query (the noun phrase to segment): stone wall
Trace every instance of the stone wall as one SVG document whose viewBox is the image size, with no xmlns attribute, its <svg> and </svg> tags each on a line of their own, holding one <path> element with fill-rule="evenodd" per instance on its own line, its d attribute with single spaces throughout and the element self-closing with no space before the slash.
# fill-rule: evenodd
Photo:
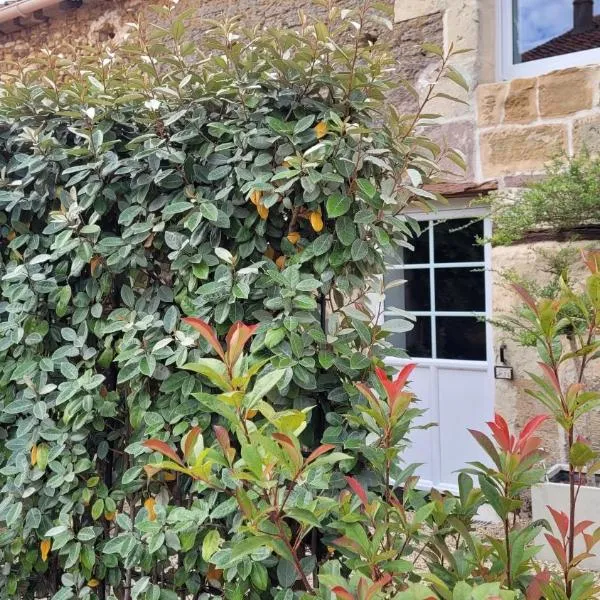
<svg viewBox="0 0 600 600">
<path fill-rule="evenodd" d="M 481 166 L 481 175 L 485 178 L 499 178 L 508 187 L 519 186 L 524 177 L 542 173 L 547 162 L 558 154 L 574 154 L 586 147 L 594 152 L 600 148 L 600 69 L 595 66 L 562 70 L 532 78 L 480 85 L 476 92 L 477 132 Z"/>
<path fill-rule="evenodd" d="M 0 73 L 12 69 L 21 59 L 40 53 L 46 49 L 71 59 L 85 53 L 101 52 L 104 46 L 119 43 L 127 37 L 130 23 L 144 17 L 152 21 L 157 18 L 147 7 L 154 3 L 147 0 L 84 0 L 82 7 L 65 9 L 61 6 L 46 12 L 48 18 L 47 22 L 36 22 L 32 19 L 25 20 L 23 28 L 15 30 L 11 24 L 7 26 L 13 30 L 0 36 Z M 325 12 L 311 0 L 192 0 L 179 0 L 176 11 L 186 11 L 190 9 L 200 18 L 217 19 L 224 16 L 242 15 L 246 25 L 274 26 L 295 26 L 298 22 L 298 12 L 303 11 L 314 16 L 325 17 Z M 417 81 L 419 77 L 434 61 L 422 51 L 422 45 L 425 41 L 438 44 L 442 44 L 443 26 L 441 13 L 419 15 L 414 19 L 397 23 L 391 32 L 383 26 L 373 26 L 366 33 L 369 40 L 379 40 L 389 45 L 398 59 L 398 76 L 400 80 Z M 390 98 L 401 112 L 413 111 L 417 103 L 412 95 L 400 89 Z M 203 25 L 200 19 L 191 18 L 189 22 L 193 39 L 202 36 Z M 336 7 L 350 7 L 361 6 L 362 0 L 336 0 Z M 393 0 L 387 0 L 389 4 L 393 4 Z"/>
</svg>

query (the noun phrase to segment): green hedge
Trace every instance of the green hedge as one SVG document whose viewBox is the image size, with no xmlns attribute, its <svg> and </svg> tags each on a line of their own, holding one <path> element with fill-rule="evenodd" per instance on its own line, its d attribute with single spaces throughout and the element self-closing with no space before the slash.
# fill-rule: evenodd
<svg viewBox="0 0 600 600">
<path fill-rule="evenodd" d="M 210 567 L 202 552 L 208 516 L 227 531 L 234 517 L 217 493 L 204 491 L 184 475 L 146 478 L 142 468 L 150 459 L 142 443 L 151 436 L 176 444 L 192 426 L 201 426 L 212 444 L 209 425 L 220 418 L 191 394 L 207 390 L 207 384 L 180 367 L 209 353 L 209 346 L 180 318 L 186 314 L 205 318 L 222 334 L 237 320 L 260 324 L 251 348 L 286 373 L 267 399 L 278 409 L 302 409 L 319 404 L 326 415 L 325 440 L 344 447 L 359 444 L 367 432 L 352 428 L 341 415 L 356 394 L 349 382 L 366 376 L 390 349 L 385 335 L 411 327 L 402 311 L 386 327 L 372 326 L 366 295 L 384 271 L 385 257 L 405 248 L 416 224 L 399 212 L 411 199 L 432 200 L 421 186 L 436 175 L 440 149 L 424 135 L 415 133 L 421 115 L 399 115 L 385 108 L 384 96 L 395 84 L 394 65 L 384 48 L 364 45 L 360 31 L 373 18 L 382 23 L 381 13 L 365 9 L 341 13 L 334 8 L 330 22 L 307 23 L 297 30 L 246 30 L 239 19 L 211 24 L 200 46 L 187 40 L 185 15 L 165 12 L 170 28 L 142 29 L 133 42 L 100 60 L 84 59 L 76 67 L 57 57 L 25 66 L 2 87 L 0 102 L 0 218 L 1 222 L 0 373 L 1 456 L 0 495 L 0 594 L 6 598 L 175 598 L 204 591 Z M 242 575 L 226 588 L 228 597 L 263 593 Z M 149 520 L 155 500 L 166 507 L 158 536 Z M 464 83 L 441 56 L 439 73 Z M 305 448 L 316 446 L 313 425 L 301 434 Z M 347 485 L 340 474 L 330 482 L 332 493 Z M 321 305 L 328 307 L 327 332 L 321 328 Z M 356 456 L 344 469 L 361 468 Z"/>
</svg>

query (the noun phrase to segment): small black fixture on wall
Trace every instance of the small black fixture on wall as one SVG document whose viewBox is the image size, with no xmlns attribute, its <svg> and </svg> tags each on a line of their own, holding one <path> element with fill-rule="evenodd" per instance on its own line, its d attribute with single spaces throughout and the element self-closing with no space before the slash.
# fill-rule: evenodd
<svg viewBox="0 0 600 600">
<path fill-rule="evenodd" d="M 513 368 L 507 364 L 505 355 L 506 353 L 506 344 L 500 344 L 499 353 L 499 364 L 494 367 L 494 373 L 495 379 L 512 380 L 513 378 Z"/>
</svg>

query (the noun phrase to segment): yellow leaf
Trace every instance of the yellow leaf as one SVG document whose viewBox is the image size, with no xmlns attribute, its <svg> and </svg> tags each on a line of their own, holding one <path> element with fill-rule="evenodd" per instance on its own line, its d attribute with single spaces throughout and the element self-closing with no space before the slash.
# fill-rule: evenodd
<svg viewBox="0 0 600 600">
<path fill-rule="evenodd" d="M 156 502 L 154 498 L 149 498 L 145 500 L 144 505 L 148 513 L 148 517 L 150 521 L 152 521 L 156 520 L 156 515 L 154 507 L 155 507 Z"/>
<path fill-rule="evenodd" d="M 288 234 L 287 238 L 290 243 L 294 245 L 298 243 L 298 241 L 301 239 L 301 235 L 297 232 L 292 232 Z"/>
<path fill-rule="evenodd" d="M 282 255 L 275 261 L 277 266 L 281 271 L 285 266 L 286 257 Z"/>
<path fill-rule="evenodd" d="M 92 276 L 95 276 L 99 266 L 100 266 L 102 260 L 100 256 L 95 256 L 91 258 L 90 263 L 90 268 Z"/>
<path fill-rule="evenodd" d="M 282 164 L 282 166 L 288 168 L 290 167 L 290 163 L 287 161 L 283 161 Z"/>
<path fill-rule="evenodd" d="M 309 217 L 310 221 L 312 227 L 315 232 L 320 232 L 323 228 L 324 224 L 320 211 L 309 212 L 311 213 Z"/>
<path fill-rule="evenodd" d="M 264 256 L 272 260 L 274 259 L 275 255 L 274 249 L 270 246 L 269 245 L 265 253 L 264 252 Z"/>
<path fill-rule="evenodd" d="M 269 209 L 261 203 L 260 202 L 257 206 L 257 211 L 259 215 L 262 220 L 266 220 L 268 216 L 269 213 Z"/>
<path fill-rule="evenodd" d="M 87 582 L 87 586 L 91 588 L 94 588 L 99 586 L 100 582 L 99 580 L 95 579 L 91 579 Z"/>
<path fill-rule="evenodd" d="M 16 238 L 16 232 L 12 230 L 8 233 L 7 238 L 10 242 Z"/>
<path fill-rule="evenodd" d="M 251 409 L 246 412 L 246 417 L 247 419 L 251 419 L 255 417 L 257 413 L 257 410 Z"/>
<path fill-rule="evenodd" d="M 326 122 L 322 121 L 321 120 L 314 128 L 315 134 L 318 140 L 319 139 L 320 139 L 326 135 L 328 131 L 328 127 Z"/>
<path fill-rule="evenodd" d="M 262 195 L 262 191 L 258 190 L 253 190 L 250 195 L 250 201 L 255 205 L 258 207 L 261 201 Z"/>
<path fill-rule="evenodd" d="M 44 539 L 40 544 L 40 552 L 42 560 L 45 562 L 47 561 L 48 555 L 51 549 L 52 544 L 51 540 L 47 539 Z"/>
<path fill-rule="evenodd" d="M 165 472 L 163 476 L 164 480 L 164 481 L 169 482 L 174 481 L 178 478 L 177 477 L 174 473 Z"/>
<path fill-rule="evenodd" d="M 34 445 L 31 450 L 31 465 L 34 466 L 37 464 L 38 450 L 37 445 Z"/>
<path fill-rule="evenodd" d="M 116 514 L 115 512 L 106 512 L 104 516 L 107 521 L 114 521 Z"/>
</svg>

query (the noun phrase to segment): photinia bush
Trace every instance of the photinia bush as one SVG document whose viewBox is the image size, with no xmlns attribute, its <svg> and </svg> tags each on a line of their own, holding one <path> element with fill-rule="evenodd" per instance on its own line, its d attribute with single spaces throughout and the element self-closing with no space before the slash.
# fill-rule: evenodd
<svg viewBox="0 0 600 600">
<path fill-rule="evenodd" d="M 387 568 L 398 586 L 408 577 L 408 565 L 399 561 L 422 537 L 421 526 L 435 511 L 427 502 L 413 520 L 391 490 L 393 481 L 418 503 L 411 468 L 397 461 L 416 410 L 398 383 L 364 399 L 352 382 L 373 381 L 372 372 L 392 350 L 385 336 L 411 327 L 404 311 L 382 325 L 372 316 L 371 301 L 380 291 L 386 256 L 408 249 L 417 224 L 401 212 L 409 202 L 437 199 L 422 186 L 436 177 L 442 157 L 463 164 L 459 155 L 433 144 L 422 127 L 436 118 L 423 112 L 402 116 L 385 104 L 386 93 L 397 84 L 394 64 L 384 47 L 364 40 L 369 23 L 389 24 L 380 4 L 366 1 L 356 10 L 341 10 L 330 1 L 325 22 L 302 16 L 297 29 L 248 30 L 239 18 L 209 23 L 199 45 L 186 35 L 188 13 L 159 8 L 160 28 L 139 24 L 129 44 L 103 56 L 73 64 L 58 56 L 23 62 L 15 73 L 5 75 L 0 94 L 0 406 L 2 439 L 0 481 L 0 595 L 9 598 L 171 599 L 211 595 L 291 598 L 300 577 L 306 591 L 317 588 L 313 567 L 333 585 L 377 595 Z M 466 85 L 440 48 L 427 47 L 440 61 L 426 98 L 436 98 L 436 82 L 444 78 Z M 147 479 L 148 449 L 166 450 L 174 468 Z M 360 546 L 344 547 L 344 561 L 326 562 L 328 543 L 357 534 Z M 385 549 L 370 539 L 372 523 L 385 524 Z M 385 494 L 364 502 L 347 491 L 349 473 L 355 490 Z M 281 487 L 301 478 L 302 486 L 289 486 L 289 497 L 282 509 Z M 248 477 L 249 492 L 232 476 L 233 470 Z M 308 543 L 306 531 L 325 529 Z M 219 342 L 229 330 L 226 351 Z M 251 337 L 250 354 L 240 356 Z M 252 443 L 238 429 L 246 427 Z"/>
</svg>

